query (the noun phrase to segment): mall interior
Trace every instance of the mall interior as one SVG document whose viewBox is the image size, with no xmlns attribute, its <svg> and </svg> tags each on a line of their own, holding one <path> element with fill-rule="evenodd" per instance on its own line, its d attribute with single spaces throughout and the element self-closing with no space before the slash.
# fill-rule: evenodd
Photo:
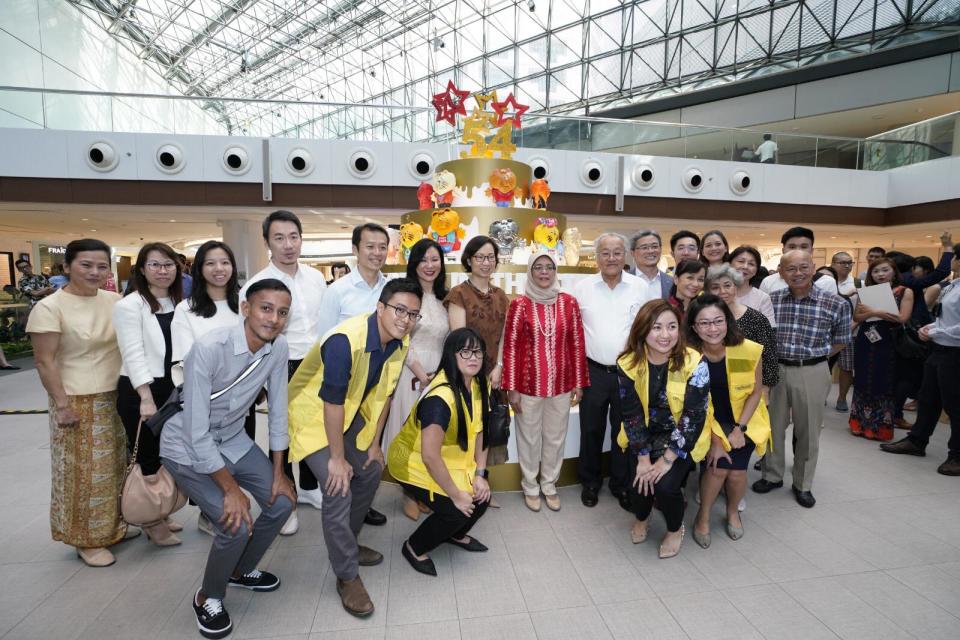
<svg viewBox="0 0 960 640">
<path fill-rule="evenodd" d="M 0 0 L 0 365 L 0 431 L 5 437 L 0 466 L 0 638 L 199 638 L 196 598 L 213 538 L 197 528 L 198 508 L 193 502 L 172 515 L 181 543 L 165 548 L 141 538 L 113 545 L 114 565 L 93 567 L 50 533 L 59 495 L 49 398 L 26 323 L 37 303 L 21 290 L 22 262 L 44 277 L 62 275 L 69 242 L 90 237 L 110 245 L 109 268 L 120 293 L 130 285 L 141 246 L 160 241 L 191 263 L 202 244 L 217 239 L 232 247 L 240 285 L 271 263 L 260 225 L 273 210 L 292 211 L 303 225 L 299 268 L 317 269 L 332 286 L 334 263 L 359 269 L 352 229 L 371 222 L 388 229 L 387 278 L 402 276 L 413 244 L 422 237 L 438 240 L 451 287 L 469 279 L 460 259 L 470 238 L 514 228 L 492 283 L 523 299 L 528 264 L 541 250 L 551 256 L 565 294 L 599 271 L 597 237 L 656 229 L 664 244 L 658 267 L 666 279 L 677 265 L 666 240 L 679 231 L 723 231 L 728 250 L 749 244 L 771 272 L 781 266 L 783 231 L 800 226 L 813 231 L 812 264 L 827 267 L 845 252 L 853 276 L 873 270 L 867 253 L 873 246 L 946 265 L 960 236 L 960 0 L 94 0 Z M 843 638 L 959 638 L 960 630 L 960 482 L 936 469 L 953 455 L 948 396 L 960 392 L 960 376 L 941 383 L 944 411 L 923 455 L 890 456 L 850 432 L 840 371 L 834 371 L 820 432 L 816 509 L 803 508 L 787 490 L 747 494 L 738 539 L 716 524 L 709 550 L 692 537 L 699 498 L 693 473 L 684 488 L 686 538 L 677 557 L 658 558 L 665 520 L 655 511 L 646 545 L 631 542 L 633 515 L 605 490 L 587 506 L 577 471 L 580 442 L 579 407 L 571 410 L 558 485 L 563 508 L 533 511 L 521 492 L 516 415 L 506 462 L 490 470 L 496 502 L 472 530 L 490 549 L 482 555 L 442 545 L 430 554 L 439 577 L 418 574 L 401 548 L 419 525 L 405 515 L 402 488 L 386 473 L 372 504 L 387 524 L 362 527 L 358 541 L 383 553 L 383 563 L 359 570 L 376 611 L 360 618 L 346 608 L 328 551 L 323 510 L 301 503 L 297 535 L 277 537 L 258 566 L 283 578 L 276 593 L 233 590 L 226 596 L 234 637 L 247 639 L 522 638 Z M 268 409 L 257 413 L 256 443 L 268 451 Z M 946 297 L 960 261 L 937 285 Z M 909 404 L 900 421 L 919 420 Z M 788 471 L 797 453 L 784 446 Z M 748 481 L 762 478 L 750 462 Z"/>
</svg>

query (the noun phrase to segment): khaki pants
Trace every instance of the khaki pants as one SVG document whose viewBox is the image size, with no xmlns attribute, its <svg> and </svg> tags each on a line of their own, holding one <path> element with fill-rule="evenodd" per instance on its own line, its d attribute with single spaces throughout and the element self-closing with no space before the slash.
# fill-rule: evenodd
<svg viewBox="0 0 960 640">
<path fill-rule="evenodd" d="M 793 470 L 793 486 L 802 491 L 811 491 L 818 458 L 820 433 L 822 426 L 824 405 L 831 386 L 831 378 L 827 363 L 823 362 L 813 366 L 803 367 L 792 367 L 779 365 L 780 382 L 770 392 L 770 410 L 773 446 L 762 460 L 762 477 L 771 482 L 783 482 L 785 470 L 785 452 L 786 430 L 792 419 L 796 441 Z"/>
<path fill-rule="evenodd" d="M 571 393 L 568 392 L 557 396 L 544 398 L 521 394 L 520 404 L 522 413 L 515 415 L 517 425 L 516 442 L 522 477 L 522 489 L 526 496 L 538 496 L 541 491 L 545 495 L 555 495 L 557 491 L 556 484 L 560 473 L 569 418 Z M 539 473 L 539 484 L 537 479 Z"/>
</svg>

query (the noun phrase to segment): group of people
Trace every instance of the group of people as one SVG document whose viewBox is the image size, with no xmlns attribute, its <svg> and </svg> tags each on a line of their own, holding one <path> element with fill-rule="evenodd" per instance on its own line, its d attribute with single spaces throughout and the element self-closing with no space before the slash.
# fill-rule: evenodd
<svg viewBox="0 0 960 640">
<path fill-rule="evenodd" d="M 221 241 L 205 242 L 193 258 L 191 292 L 184 293 L 184 274 L 173 248 L 158 242 L 141 248 L 124 298 L 100 288 L 110 268 L 110 247 L 94 239 L 72 241 L 65 252 L 66 286 L 39 300 L 27 321 L 39 373 L 50 400 L 53 538 L 71 545 L 89 566 L 107 566 L 116 561 L 109 547 L 141 532 L 123 523 L 116 499 L 131 450 L 146 477 L 165 469 L 200 510 L 197 526 L 214 537 L 202 583 L 193 598 L 198 627 L 204 637 L 221 638 L 233 629 L 224 601 L 228 586 L 266 592 L 279 588 L 281 578 L 257 567 L 275 537 L 298 533 L 298 504 L 321 509 L 323 535 L 344 610 L 363 618 L 375 610 L 359 569 L 383 562 L 383 554 L 358 542 L 361 527 L 387 522 L 371 505 L 385 468 L 403 489 L 403 514 L 421 524 L 402 544 L 401 554 L 420 574 L 437 575 L 430 553 L 444 542 L 471 553 L 487 551 L 470 529 L 495 504 L 488 471 L 507 460 L 506 445 L 488 446 L 492 412 L 511 407 L 524 504 L 533 511 L 562 509 L 557 489 L 572 407 L 579 405 L 581 503 L 593 508 L 601 498 L 603 441 L 612 424 L 608 488 L 621 506 L 637 516 L 629 535 L 637 545 L 647 538 L 654 507 L 663 513 L 667 530 L 658 547 L 661 559 L 680 553 L 687 494 L 700 496 L 691 536 L 702 548 L 710 547 L 712 506 L 725 493 L 724 531 L 734 541 L 745 535 L 742 519 L 750 458 L 760 457 L 762 476 L 752 488 L 762 494 L 784 486 L 786 431 L 793 424 L 792 488 L 798 504 L 810 508 L 832 358 L 851 348 L 853 323 L 860 322 L 855 354 L 874 363 L 889 330 L 874 323 L 897 321 L 844 295 L 847 271 L 815 279 L 812 231 L 798 226 L 785 232 L 779 270 L 765 277 L 759 252 L 748 245 L 731 250 L 722 232 L 678 232 L 669 241 L 676 267 L 671 275 L 658 268 L 664 248 L 658 232 L 604 233 L 594 241 L 598 273 L 561 292 L 556 259 L 546 252 L 530 255 L 523 294 L 511 299 L 493 283 L 500 260 L 498 244 L 487 236 L 472 237 L 461 254 L 466 280 L 448 290 L 443 248 L 428 238 L 411 247 L 405 276 L 389 280 L 382 272 L 390 243 L 387 230 L 370 222 L 353 229 L 355 266 L 328 283 L 319 271 L 299 264 L 303 227 L 293 212 L 275 211 L 262 224 L 271 263 L 240 287 L 233 251 Z M 921 454 L 943 406 L 953 423 L 949 463 L 960 464 L 960 412 L 948 388 L 960 364 L 960 285 L 942 285 L 935 319 L 917 329 L 916 340 L 934 349 L 923 365 L 917 424 L 895 452 Z M 855 376 L 851 427 L 869 431 L 879 404 L 873 364 Z M 179 545 L 182 523 L 167 518 L 141 528 L 157 546 Z M 182 409 L 167 420 L 158 436 L 143 427 L 179 385 Z M 866 283 L 900 283 L 899 265 L 881 257 L 869 265 Z M 257 404 L 267 405 L 268 453 L 255 444 Z M 875 329 L 881 338 L 861 348 L 859 335 Z M 247 492 L 260 504 L 260 514 L 254 521 Z M 906 288 L 897 298 L 908 309 L 913 303 Z"/>
</svg>

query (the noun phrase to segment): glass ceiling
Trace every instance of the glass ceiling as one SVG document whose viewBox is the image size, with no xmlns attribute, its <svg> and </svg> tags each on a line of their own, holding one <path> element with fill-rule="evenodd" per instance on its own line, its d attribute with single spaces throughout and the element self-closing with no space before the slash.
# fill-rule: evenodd
<svg viewBox="0 0 960 640">
<path fill-rule="evenodd" d="M 960 30 L 960 0 L 649 0 L 635 3 L 607 0 L 69 0 L 128 46 L 185 95 L 305 102 L 331 102 L 424 107 L 452 78 L 461 89 L 511 91 L 535 113 L 582 114 L 831 60 L 839 56 L 874 51 Z M 349 137 L 363 131 L 368 139 L 407 140 L 441 139 L 454 134 L 446 123 L 435 124 L 432 113 L 338 106 L 252 104 L 212 101 L 207 103 L 230 133 L 239 129 L 251 135 Z"/>
</svg>

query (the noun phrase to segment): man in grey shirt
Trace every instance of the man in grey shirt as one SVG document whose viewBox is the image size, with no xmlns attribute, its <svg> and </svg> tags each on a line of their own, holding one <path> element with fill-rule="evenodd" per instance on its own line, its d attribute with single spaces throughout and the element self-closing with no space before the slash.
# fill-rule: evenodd
<svg viewBox="0 0 960 640">
<path fill-rule="evenodd" d="M 262 279 L 249 287 L 241 307 L 244 324 L 212 330 L 199 339 L 184 360 L 183 410 L 168 420 L 161 433 L 160 454 L 164 466 L 217 530 L 201 584 L 193 599 L 200 634 L 208 638 L 221 638 L 229 634 L 233 626 L 223 603 L 227 585 L 258 591 L 273 591 L 279 587 L 279 577 L 255 568 L 285 523 L 297 500 L 292 483 L 283 473 L 284 454 L 289 444 L 287 417 L 287 375 L 288 345 L 282 334 L 291 306 L 290 290 L 277 279 Z M 265 384 L 269 395 L 269 445 L 273 464 L 244 431 L 244 417 Z M 247 490 L 260 505 L 261 514 L 254 523 L 250 514 L 250 501 L 240 488 Z"/>
</svg>

